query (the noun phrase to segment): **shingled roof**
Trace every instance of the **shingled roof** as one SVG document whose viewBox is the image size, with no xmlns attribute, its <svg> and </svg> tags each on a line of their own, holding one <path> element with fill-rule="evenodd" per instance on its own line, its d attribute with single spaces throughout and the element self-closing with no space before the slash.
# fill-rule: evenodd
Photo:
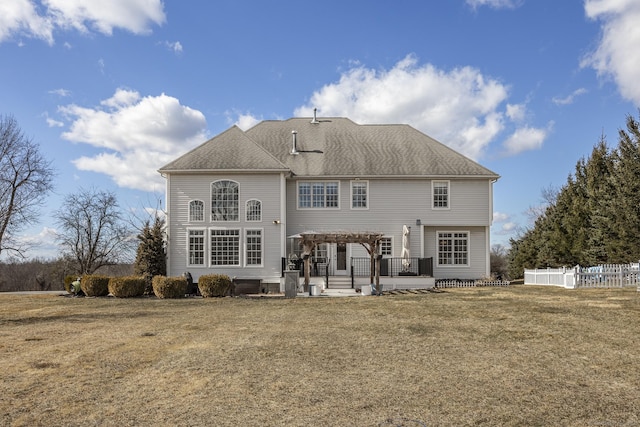
<svg viewBox="0 0 640 427">
<path fill-rule="evenodd" d="M 288 167 L 282 163 L 247 136 L 243 131 L 235 125 L 217 136 L 209 140 L 158 170 L 162 173 L 181 172 L 242 171 L 289 171 Z"/>
<path fill-rule="evenodd" d="M 162 168 L 160 172 L 208 170 L 279 170 L 286 169 L 298 176 L 307 177 L 356 177 L 462 177 L 483 177 L 497 179 L 497 174 L 432 138 L 408 125 L 359 125 L 346 118 L 323 118 L 316 120 L 309 118 L 293 118 L 282 121 L 264 121 L 244 132 L 235 126 Z M 296 145 L 298 154 L 291 154 L 294 130 L 296 134 Z"/>
</svg>

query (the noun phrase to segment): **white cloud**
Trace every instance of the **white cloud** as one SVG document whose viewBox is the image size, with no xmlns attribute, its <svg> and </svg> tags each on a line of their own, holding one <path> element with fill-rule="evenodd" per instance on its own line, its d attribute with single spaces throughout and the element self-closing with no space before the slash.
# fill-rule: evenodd
<svg viewBox="0 0 640 427">
<path fill-rule="evenodd" d="M 238 119 L 233 123 L 243 130 L 247 130 L 259 123 L 262 119 L 247 113 L 248 114 L 238 114 Z M 230 117 L 230 114 L 226 114 Z"/>
<path fill-rule="evenodd" d="M 526 115 L 526 106 L 523 104 L 507 104 L 506 109 L 506 114 L 509 119 L 515 122 L 520 122 L 524 120 Z"/>
<path fill-rule="evenodd" d="M 50 94 L 57 95 L 61 97 L 66 97 L 71 95 L 71 91 L 70 90 L 59 88 L 61 89 L 50 90 L 48 93 Z"/>
<path fill-rule="evenodd" d="M 314 93 L 307 104 L 295 110 L 295 116 L 312 116 L 314 106 L 322 116 L 339 116 L 348 117 L 359 123 L 407 123 L 474 159 L 480 158 L 489 144 L 505 127 L 505 115 L 503 104 L 508 96 L 508 86 L 495 79 L 482 75 L 479 70 L 469 67 L 456 68 L 450 71 L 441 70 L 430 64 L 420 66 L 412 54 L 400 61 L 390 70 L 373 70 L 357 64 L 342 74 L 338 82 L 326 85 Z"/>
<path fill-rule="evenodd" d="M 563 98 L 560 98 L 556 97 L 552 98 L 552 102 L 556 104 L 557 105 L 568 105 L 573 103 L 578 96 L 588 93 L 587 89 L 583 88 L 578 88 L 580 89 L 577 89 L 569 95 Z"/>
<path fill-rule="evenodd" d="M 494 224 L 501 224 L 499 228 L 496 233 L 502 235 L 507 234 L 511 232 L 516 229 L 517 225 L 516 223 L 511 221 L 510 215 L 505 213 L 499 212 L 494 212 L 493 216 L 493 220 Z"/>
<path fill-rule="evenodd" d="M 509 233 L 517 229 L 518 225 L 516 223 L 512 222 L 507 222 L 503 224 L 502 223 L 501 231 L 507 233 Z"/>
<path fill-rule="evenodd" d="M 496 9 L 513 9 L 518 7 L 523 4 L 524 0 L 466 0 L 466 3 L 470 6 L 475 9 L 482 6 L 485 6 Z"/>
<path fill-rule="evenodd" d="M 53 24 L 50 17 L 38 15 L 35 4 L 30 0 L 13 0 L 0 2 L 0 42 L 9 39 L 14 36 L 20 36 L 24 35 L 44 40 L 51 45 L 53 42 Z"/>
<path fill-rule="evenodd" d="M 493 213 L 493 221 L 497 223 L 498 222 L 504 222 L 508 220 L 509 219 L 509 215 L 505 213 L 499 212 L 498 213 L 497 211 Z"/>
<path fill-rule="evenodd" d="M 170 51 L 172 51 L 177 54 L 182 53 L 183 49 L 183 48 L 182 44 L 178 41 L 174 42 L 165 41 L 164 44 Z"/>
<path fill-rule="evenodd" d="M 612 78 L 615 82 L 622 97 L 634 102 L 636 106 L 640 106 L 640 86 L 638 82 L 640 78 L 640 70 L 637 65 L 640 61 L 640 27 L 638 23 L 640 19 L 640 3 L 636 0 L 586 0 L 584 5 L 586 14 L 590 19 L 602 21 L 602 34 L 596 49 L 584 58 L 581 65 L 585 67 L 589 66 L 596 70 L 599 76 Z"/>
<path fill-rule="evenodd" d="M 53 119 L 47 116 L 46 119 L 47 125 L 50 127 L 63 127 L 64 125 L 64 123 L 60 121 Z"/>
<path fill-rule="evenodd" d="M 73 29 L 85 33 L 96 31 L 106 35 L 111 35 L 114 29 L 123 29 L 136 34 L 149 34 L 151 24 L 162 25 L 166 20 L 162 0 L 121 0 L 99 1 L 73 0 L 12 0 L 0 2 L 0 42 L 7 40 L 15 36 L 25 36 L 43 40 L 50 44 L 54 42 L 53 31 Z"/>
<path fill-rule="evenodd" d="M 138 92 L 125 89 L 118 89 L 111 98 L 102 101 L 99 107 L 92 108 L 82 107 L 74 104 L 59 107 L 59 111 L 72 121 L 68 131 L 63 133 L 62 137 L 70 141 L 87 144 L 104 150 L 96 156 L 80 156 L 72 162 L 80 170 L 92 171 L 108 175 L 121 187 L 153 191 L 163 188 L 164 182 L 157 172 L 159 168 L 205 139 L 206 120 L 201 112 L 180 104 L 178 99 L 165 95 L 142 97 Z"/>
<path fill-rule="evenodd" d="M 507 155 L 515 155 L 525 151 L 538 149 L 542 147 L 544 141 L 547 137 L 552 127 L 552 123 L 550 123 L 547 129 L 537 128 L 527 126 L 519 128 L 503 143 Z"/>
</svg>

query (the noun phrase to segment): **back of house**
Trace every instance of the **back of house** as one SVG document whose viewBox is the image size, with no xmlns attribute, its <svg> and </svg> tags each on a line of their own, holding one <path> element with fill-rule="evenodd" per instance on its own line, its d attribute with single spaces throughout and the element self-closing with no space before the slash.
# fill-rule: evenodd
<svg viewBox="0 0 640 427">
<path fill-rule="evenodd" d="M 250 280 L 274 290 L 284 290 L 283 271 L 288 268 L 299 268 L 301 255 L 300 236 L 306 233 L 380 233 L 381 275 L 392 281 L 404 276 L 414 276 L 415 287 L 421 287 L 418 277 L 474 279 L 489 276 L 490 231 L 493 207 L 493 184 L 500 176 L 408 125 L 360 125 L 346 118 L 314 118 L 263 121 L 245 132 L 234 126 L 159 169 L 167 181 L 168 275 L 181 275 L 188 270 L 196 282 L 202 274 L 226 274 L 239 280 Z M 342 276 L 369 276 L 367 263 L 369 256 L 363 244 L 331 241 L 316 245 L 311 255 L 314 274 L 335 278 Z"/>
</svg>

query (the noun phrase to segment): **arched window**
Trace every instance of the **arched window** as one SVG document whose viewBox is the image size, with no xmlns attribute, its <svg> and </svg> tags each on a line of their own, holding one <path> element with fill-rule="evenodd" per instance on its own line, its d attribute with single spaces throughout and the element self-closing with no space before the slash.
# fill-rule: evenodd
<svg viewBox="0 0 640 427">
<path fill-rule="evenodd" d="M 199 222 L 204 221 L 204 202 L 200 200 L 193 200 L 189 202 L 189 221 L 195 222 Z"/>
<path fill-rule="evenodd" d="M 262 221 L 262 216 L 261 201 L 256 199 L 251 199 L 246 202 L 246 221 L 251 222 L 258 222 Z"/>
<path fill-rule="evenodd" d="M 239 185 L 237 182 L 228 180 L 221 180 L 211 183 L 211 221 L 239 221 Z"/>
</svg>

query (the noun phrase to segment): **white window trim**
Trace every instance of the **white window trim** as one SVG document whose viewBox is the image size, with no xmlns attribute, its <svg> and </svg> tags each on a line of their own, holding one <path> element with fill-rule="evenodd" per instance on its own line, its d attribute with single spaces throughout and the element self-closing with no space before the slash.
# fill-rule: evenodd
<svg viewBox="0 0 640 427">
<path fill-rule="evenodd" d="M 203 222 L 205 221 L 206 211 L 205 207 L 206 207 L 204 200 L 198 199 L 193 199 L 188 201 L 188 222 L 197 223 Z M 192 206 L 191 206 L 193 202 L 201 202 L 202 204 L 203 211 L 202 212 L 202 219 L 200 220 L 192 220 Z"/>
<path fill-rule="evenodd" d="M 304 180 L 296 182 L 296 210 L 340 210 L 341 202 L 341 190 L 340 181 L 332 180 Z M 314 206 L 306 207 L 300 207 L 299 190 L 299 185 L 302 183 L 308 184 L 321 183 L 325 184 L 325 190 L 326 188 L 326 184 L 333 183 L 337 184 L 338 193 L 337 194 L 337 207 L 312 207 Z M 313 206 L 313 193 L 310 194 L 311 199 L 311 203 Z M 326 203 L 326 192 L 325 194 L 325 205 Z"/>
<path fill-rule="evenodd" d="M 469 268 L 471 259 L 471 232 L 468 230 L 436 230 L 436 243 L 435 241 L 436 265 L 437 267 L 448 268 Z M 440 264 L 440 260 L 439 256 L 440 248 L 439 243 L 440 237 L 440 233 L 447 233 L 451 234 L 460 233 L 466 233 L 467 237 L 467 264 Z"/>
<path fill-rule="evenodd" d="M 221 224 L 230 223 L 239 223 L 243 217 L 242 207 L 241 200 L 242 200 L 241 193 L 241 186 L 239 182 L 231 179 L 223 178 L 210 182 L 209 187 L 209 200 L 211 204 L 209 211 L 210 222 Z M 213 213 L 213 209 L 212 186 L 213 184 L 222 181 L 228 181 L 236 183 L 238 187 L 238 219 L 225 221 L 226 220 L 218 220 L 214 219 Z"/>
<path fill-rule="evenodd" d="M 188 267 L 201 268 L 205 268 L 209 264 L 208 259 L 208 235 L 207 237 L 208 232 L 207 228 L 203 227 L 188 227 L 186 234 L 186 264 Z M 190 231 L 203 231 L 203 245 L 204 249 L 203 262 L 202 264 L 191 264 L 190 261 Z"/>
<path fill-rule="evenodd" d="M 246 222 L 255 223 L 261 223 L 263 220 L 263 204 L 261 200 L 260 199 L 252 198 L 253 199 L 248 199 L 245 203 L 245 218 Z M 252 201 L 256 201 L 260 203 L 260 219 L 258 220 L 250 220 L 248 217 L 249 213 L 248 204 Z"/>
<path fill-rule="evenodd" d="M 432 210 L 451 210 L 451 185 L 450 180 L 432 180 L 431 183 L 431 202 L 430 200 Z M 447 187 L 447 207 L 438 207 L 434 206 L 435 196 L 435 187 L 434 189 L 436 183 L 446 183 Z"/>
<path fill-rule="evenodd" d="M 350 206 L 351 210 L 369 210 L 370 199 L 369 190 L 370 186 L 369 185 L 369 181 L 367 180 L 353 180 L 351 181 L 350 182 Z M 362 184 L 366 184 L 366 206 L 364 207 L 354 207 L 353 204 L 353 188 L 355 183 Z"/>
<path fill-rule="evenodd" d="M 265 256 L 264 247 L 264 237 L 265 233 L 263 228 L 245 228 L 243 235 L 243 241 L 242 243 L 244 255 L 244 267 L 249 268 L 264 268 L 264 260 Z M 248 231 L 253 231 L 255 230 L 260 231 L 261 235 L 261 243 L 260 241 L 261 247 L 260 246 L 261 254 L 261 264 L 251 264 L 251 265 L 247 263 L 248 259 L 248 247 L 247 243 Z"/>
<path fill-rule="evenodd" d="M 207 264 L 209 268 L 233 268 L 242 267 L 243 257 L 243 233 L 241 228 L 237 227 L 209 227 L 207 231 L 207 247 L 209 256 Z M 216 230 L 238 231 L 239 244 L 238 251 L 238 264 L 226 264 L 216 265 L 212 264 L 211 256 L 213 252 L 212 249 L 212 240 L 211 231 Z"/>
</svg>

